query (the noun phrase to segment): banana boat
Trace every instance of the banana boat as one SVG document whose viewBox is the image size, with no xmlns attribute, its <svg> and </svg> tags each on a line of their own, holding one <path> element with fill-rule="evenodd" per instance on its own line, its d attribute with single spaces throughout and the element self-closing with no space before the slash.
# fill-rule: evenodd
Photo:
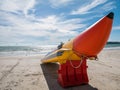
<svg viewBox="0 0 120 90">
<path fill-rule="evenodd" d="M 76 37 L 69 41 L 63 44 L 62 42 L 58 47 L 58 49 L 53 51 L 47 55 L 43 58 L 41 59 L 42 63 L 59 62 L 61 64 L 66 63 L 67 60 L 82 60 L 84 58 L 92 60 L 97 59 L 97 56 L 99 52 L 103 49 L 107 42 L 108 38 L 109 38 L 112 27 L 113 20 L 114 14 L 112 11 L 111 13 L 110 13 L 99 20 L 87 29 L 81 33 Z"/>
</svg>

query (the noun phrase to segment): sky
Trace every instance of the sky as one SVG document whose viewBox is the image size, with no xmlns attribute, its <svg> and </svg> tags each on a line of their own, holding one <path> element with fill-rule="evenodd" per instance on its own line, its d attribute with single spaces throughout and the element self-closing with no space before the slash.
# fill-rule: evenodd
<svg viewBox="0 0 120 90">
<path fill-rule="evenodd" d="M 0 45 L 47 45 L 58 44 L 61 42 L 65 42 L 70 39 L 76 36 L 98 20 L 104 16 L 111 12 L 114 12 L 114 20 L 111 34 L 109 40 L 110 41 L 120 41 L 120 0 L 0 0 Z"/>
</svg>

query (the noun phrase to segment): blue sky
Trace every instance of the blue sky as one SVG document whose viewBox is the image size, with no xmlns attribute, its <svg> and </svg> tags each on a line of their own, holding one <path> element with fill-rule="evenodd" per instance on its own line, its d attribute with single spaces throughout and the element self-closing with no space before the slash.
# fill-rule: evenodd
<svg viewBox="0 0 120 90">
<path fill-rule="evenodd" d="M 87 28 L 105 15 L 106 15 L 111 11 L 115 13 L 114 21 L 111 34 L 109 40 L 110 41 L 120 41 L 120 0 L 1 0 L 0 3 L 0 45 L 41 45 L 54 44 L 58 44 L 62 41 L 64 42 L 74 37 Z"/>
</svg>

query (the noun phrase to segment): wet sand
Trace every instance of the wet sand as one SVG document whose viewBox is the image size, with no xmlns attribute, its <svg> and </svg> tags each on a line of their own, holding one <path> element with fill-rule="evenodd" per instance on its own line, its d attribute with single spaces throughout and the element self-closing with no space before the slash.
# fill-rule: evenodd
<svg viewBox="0 0 120 90">
<path fill-rule="evenodd" d="M 73 87 L 63 88 L 58 84 L 57 79 L 57 71 L 59 67 L 60 66 L 56 63 L 46 64 L 41 64 L 40 59 L 43 56 L 36 56 L 12 57 L 0 57 L 0 90 L 120 90 L 119 88 L 120 84 L 120 49 L 118 50 L 104 50 L 98 55 L 99 59 L 98 61 L 89 61 L 87 62 L 88 68 L 89 84 L 87 85 L 82 85 Z"/>
</svg>

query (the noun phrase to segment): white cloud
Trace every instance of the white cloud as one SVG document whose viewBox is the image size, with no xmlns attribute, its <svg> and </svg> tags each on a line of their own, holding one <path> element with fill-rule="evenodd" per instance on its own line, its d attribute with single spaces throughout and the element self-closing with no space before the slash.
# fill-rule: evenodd
<svg viewBox="0 0 120 90">
<path fill-rule="evenodd" d="M 0 2 L 0 10 L 3 10 L 4 11 L 17 13 L 21 12 L 26 15 L 27 15 L 28 11 L 28 10 L 32 9 L 35 5 L 35 3 L 36 5 L 35 0 L 11 0 L 13 1 L 9 0 L 3 0 L 1 1 Z"/>
<path fill-rule="evenodd" d="M 71 14 L 82 14 L 89 13 L 90 10 L 100 5 L 105 3 L 106 2 L 108 1 L 106 0 L 91 0 L 91 2 L 87 2 L 81 6 L 76 10 L 72 11 Z"/>
<path fill-rule="evenodd" d="M 8 15 L 7 15 L 3 18 L 6 18 L 12 25 L 11 27 L 14 29 L 16 29 L 16 31 L 21 30 L 21 32 L 25 32 L 22 34 L 25 34 L 30 35 L 28 34 L 35 36 L 33 35 L 39 36 L 38 32 L 40 31 L 41 33 L 41 30 L 46 30 L 46 32 L 49 31 L 57 30 L 57 31 L 66 33 L 70 31 L 72 32 L 72 30 L 79 29 L 85 27 L 85 26 L 86 25 L 82 24 L 81 23 L 82 20 L 78 19 L 73 19 L 65 20 L 60 17 L 58 17 L 54 15 L 49 16 L 44 18 L 37 19 L 37 18 L 33 20 L 37 22 L 32 22 L 29 17 L 29 19 L 28 19 L 24 17 L 17 16 L 15 15 L 10 14 Z"/>
<path fill-rule="evenodd" d="M 75 32 L 71 32 L 74 30 L 83 28 L 87 25 L 85 24 L 80 23 L 83 21 L 83 20 L 79 18 L 75 19 L 72 19 L 59 22 L 58 27 L 58 29 L 59 31 L 69 33 L 67 32 L 71 33 L 69 32 L 73 33 Z"/>
<path fill-rule="evenodd" d="M 49 0 L 49 2 L 50 2 L 52 7 L 60 7 L 65 6 L 69 4 L 73 1 L 75 0 Z"/>
<path fill-rule="evenodd" d="M 35 15 L 34 9 L 36 9 L 35 6 L 38 3 L 37 0 L 2 0 L 0 3 L 0 42 L 8 42 L 10 41 L 9 38 L 11 39 L 11 42 L 21 42 L 30 41 L 30 39 L 32 43 L 31 37 L 33 39 L 40 38 L 44 37 L 42 38 L 49 39 L 41 42 L 47 42 L 45 43 L 54 42 L 58 42 L 61 40 L 62 42 L 63 38 L 66 40 L 77 34 L 78 33 L 73 30 L 83 29 L 86 28 L 87 24 L 83 24 L 84 21 L 92 19 L 91 17 L 83 19 L 79 18 L 71 18 L 67 17 L 70 19 L 64 18 L 68 15 L 62 14 L 58 15 L 52 14 L 47 14 L 43 17 L 39 17 Z M 95 0 L 95 2 L 91 2 L 89 5 L 87 2 L 86 7 L 81 6 L 78 10 L 71 12 L 75 14 L 84 12 L 82 13 L 84 13 L 89 11 L 99 5 L 106 2 L 106 0 Z M 49 0 L 53 8 L 54 7 L 61 7 L 72 3 L 73 0 Z M 111 3 L 104 5 L 104 7 L 106 7 L 112 5 L 112 3 Z M 29 14 L 29 11 L 33 10 L 32 14 Z"/>
<path fill-rule="evenodd" d="M 33 9 L 32 11 L 34 11 L 33 7 L 34 7 L 36 3 L 35 0 L 27 0 L 29 1 L 25 8 L 24 9 L 24 14 L 27 15 L 28 14 L 28 10 Z"/>
<path fill-rule="evenodd" d="M 41 37 L 45 37 L 49 39 L 48 42 L 52 42 L 50 41 L 57 42 L 62 41 L 62 40 L 64 36 L 64 40 L 66 40 L 71 37 L 77 34 L 75 33 L 77 32 L 72 31 L 74 30 L 82 28 L 86 27 L 85 26 L 84 24 L 80 24 L 82 23 L 80 22 L 84 20 L 78 18 L 74 19 L 67 19 L 65 20 L 62 16 L 50 15 L 46 17 L 41 18 L 37 18 L 33 16 L 29 17 L 28 17 L 17 15 L 11 14 L 13 13 L 0 12 L 3 19 L 6 19 L 5 23 L 9 22 L 8 26 L 0 26 L 0 37 L 3 37 L 1 38 L 0 39 L 0 41 L 9 42 L 9 39 L 7 38 L 11 38 L 11 43 L 12 41 L 17 42 L 22 42 L 26 40 L 27 41 L 25 38 L 28 37 L 39 37 L 37 38 Z M 47 40 L 45 41 L 41 41 L 43 42 L 47 42 Z M 69 35 L 70 33 L 72 35 Z M 68 33 L 69 31 L 69 34 Z"/>
<path fill-rule="evenodd" d="M 105 4 L 100 8 L 104 11 L 109 11 L 117 7 L 115 5 L 114 6 L 115 2 L 109 2 Z"/>
</svg>

